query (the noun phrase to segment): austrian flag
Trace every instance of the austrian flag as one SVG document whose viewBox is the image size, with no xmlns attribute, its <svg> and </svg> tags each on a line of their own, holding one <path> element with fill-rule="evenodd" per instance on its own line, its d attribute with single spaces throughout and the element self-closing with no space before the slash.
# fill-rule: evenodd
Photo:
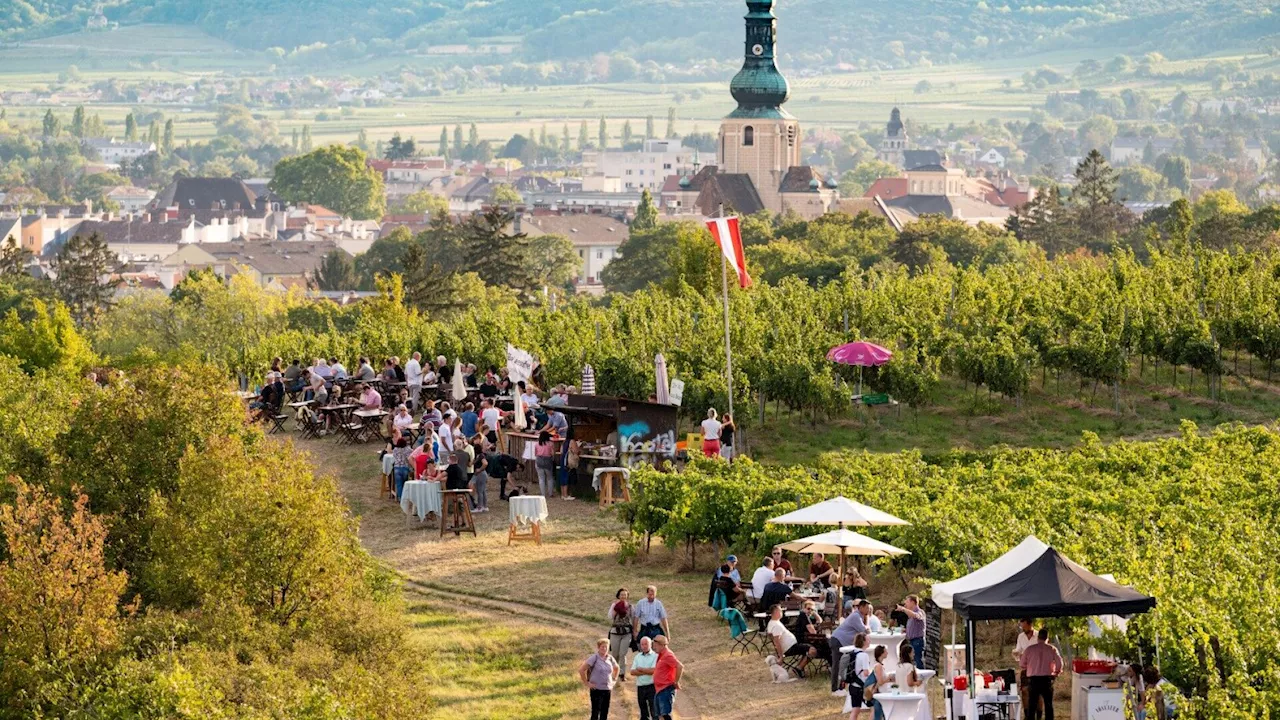
<svg viewBox="0 0 1280 720">
<path fill-rule="evenodd" d="M 745 257 L 739 227 L 739 218 L 734 216 L 722 218 L 708 219 L 706 223 L 713 237 L 719 246 L 728 264 L 737 274 L 741 288 L 746 288 L 752 286 L 752 281 L 747 272 Z"/>
</svg>

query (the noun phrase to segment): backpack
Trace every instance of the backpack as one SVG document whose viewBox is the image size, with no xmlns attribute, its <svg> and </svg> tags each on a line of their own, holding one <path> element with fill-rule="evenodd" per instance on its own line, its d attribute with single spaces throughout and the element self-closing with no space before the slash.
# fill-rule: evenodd
<svg viewBox="0 0 1280 720">
<path fill-rule="evenodd" d="M 861 650 L 856 650 L 847 656 L 847 665 L 844 676 L 844 681 L 850 698 L 863 698 L 864 686 L 863 679 L 858 676 L 856 670 L 856 661 L 859 655 L 866 651 Z"/>
</svg>

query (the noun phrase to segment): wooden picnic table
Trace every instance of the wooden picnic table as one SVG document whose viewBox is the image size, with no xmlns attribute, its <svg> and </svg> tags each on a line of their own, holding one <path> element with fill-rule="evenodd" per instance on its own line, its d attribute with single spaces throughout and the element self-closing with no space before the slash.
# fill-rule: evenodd
<svg viewBox="0 0 1280 720">
<path fill-rule="evenodd" d="M 359 426 L 350 437 L 353 442 L 366 442 L 374 435 L 382 437 L 381 433 L 378 427 L 382 419 L 389 414 L 384 410 L 356 410 L 352 414 Z"/>
</svg>

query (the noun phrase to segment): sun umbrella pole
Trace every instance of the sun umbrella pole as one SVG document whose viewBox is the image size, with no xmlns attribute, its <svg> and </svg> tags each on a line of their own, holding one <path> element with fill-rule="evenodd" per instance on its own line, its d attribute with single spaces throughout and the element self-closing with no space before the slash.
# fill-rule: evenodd
<svg viewBox="0 0 1280 720">
<path fill-rule="evenodd" d="M 730 310 L 727 277 L 727 259 L 721 252 L 722 270 L 722 287 L 724 311 L 724 335 L 726 359 L 726 371 L 728 402 L 728 412 L 732 415 L 734 411 L 732 363 L 730 333 Z M 719 204 L 717 217 L 724 217 L 724 211 L 723 204 Z"/>
<path fill-rule="evenodd" d="M 843 587 L 846 581 L 845 575 L 846 567 L 846 549 L 842 547 L 840 558 L 840 579 L 837 588 L 837 622 L 843 619 Z"/>
</svg>

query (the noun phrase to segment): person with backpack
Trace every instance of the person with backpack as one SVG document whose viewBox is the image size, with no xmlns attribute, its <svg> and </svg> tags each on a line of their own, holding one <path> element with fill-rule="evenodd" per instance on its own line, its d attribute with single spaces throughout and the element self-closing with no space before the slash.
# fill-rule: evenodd
<svg viewBox="0 0 1280 720">
<path fill-rule="evenodd" d="M 863 701 L 865 684 L 872 670 L 871 656 L 867 649 L 868 640 L 866 633 L 858 633 L 854 639 L 855 650 L 846 656 L 846 667 L 843 677 L 845 686 L 844 693 L 849 699 L 849 705 L 852 709 L 853 714 L 851 718 L 855 720 L 863 707 L 870 707 Z"/>
<path fill-rule="evenodd" d="M 840 625 L 834 630 L 828 640 L 830 657 L 834 659 L 841 658 L 840 648 L 856 644 L 855 639 L 857 635 L 866 633 L 866 628 L 862 617 L 858 612 L 854 612 L 844 618 Z M 830 665 L 830 675 L 831 691 L 833 696 L 844 697 L 844 692 L 840 686 L 841 681 L 840 662 L 833 661 Z"/>
<path fill-rule="evenodd" d="M 606 637 L 596 641 L 597 650 L 583 662 L 579 669 L 580 678 L 584 686 L 588 687 L 591 705 L 591 720 L 608 720 L 611 698 L 611 692 L 618 677 L 620 669 L 616 661 L 609 653 L 609 641 Z"/>
</svg>

